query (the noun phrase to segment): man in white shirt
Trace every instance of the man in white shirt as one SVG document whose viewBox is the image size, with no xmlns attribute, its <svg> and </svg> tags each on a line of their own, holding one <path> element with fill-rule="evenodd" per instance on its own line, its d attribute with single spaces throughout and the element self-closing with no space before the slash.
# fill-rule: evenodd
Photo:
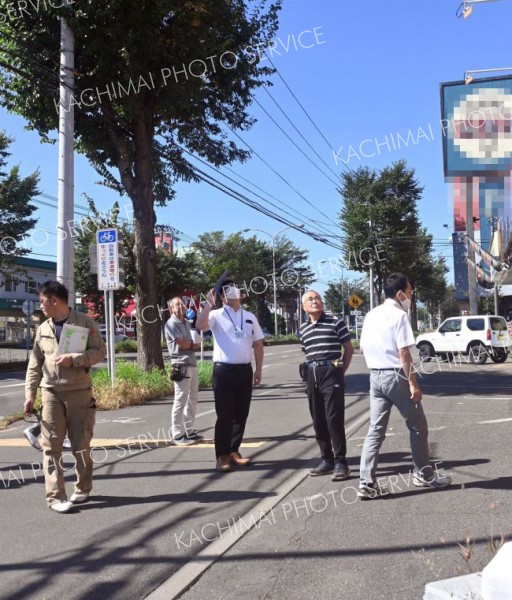
<svg viewBox="0 0 512 600">
<path fill-rule="evenodd" d="M 215 430 L 216 469 L 222 473 L 232 470 L 232 465 L 247 466 L 251 459 L 240 456 L 239 449 L 242 441 L 249 412 L 252 394 L 252 386 L 261 383 L 264 350 L 262 341 L 264 336 L 256 318 L 251 312 L 242 309 L 240 301 L 240 291 L 231 279 L 226 279 L 222 287 L 222 295 L 223 307 L 212 311 L 216 298 L 214 290 L 208 292 L 207 303 L 197 318 L 196 328 L 199 332 L 211 329 L 214 340 L 213 362 L 214 367 L 212 380 L 217 418 Z M 251 362 L 253 351 L 255 360 L 254 375 Z"/>
<path fill-rule="evenodd" d="M 376 472 L 380 447 L 384 441 L 392 406 L 396 406 L 405 420 L 410 432 L 410 442 L 414 468 L 413 484 L 418 487 L 438 488 L 448 486 L 452 478 L 435 473 L 430 463 L 428 440 L 428 426 L 421 402 L 422 394 L 416 379 L 410 348 L 416 344 L 407 314 L 411 301 L 411 285 L 406 276 L 400 273 L 393 273 L 387 278 L 384 290 L 386 298 L 384 303 L 370 311 L 365 318 L 361 336 L 360 344 L 367 366 L 371 370 L 370 381 L 370 427 L 363 446 L 360 469 L 360 483 L 358 495 L 363 500 L 389 494 L 389 490 L 380 487 L 376 480 Z"/>
</svg>

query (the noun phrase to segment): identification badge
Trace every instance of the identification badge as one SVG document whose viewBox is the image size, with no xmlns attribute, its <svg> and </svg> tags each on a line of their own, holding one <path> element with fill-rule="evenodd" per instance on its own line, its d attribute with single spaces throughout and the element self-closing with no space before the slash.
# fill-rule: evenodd
<svg viewBox="0 0 512 600">
<path fill-rule="evenodd" d="M 247 336 L 247 335 L 244 331 L 240 330 L 237 329 L 235 332 L 235 336 L 238 338 L 246 338 Z"/>
</svg>

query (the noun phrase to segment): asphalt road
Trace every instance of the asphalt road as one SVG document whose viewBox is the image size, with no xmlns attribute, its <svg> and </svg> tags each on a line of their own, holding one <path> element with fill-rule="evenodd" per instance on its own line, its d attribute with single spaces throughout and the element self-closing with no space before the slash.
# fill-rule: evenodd
<svg viewBox="0 0 512 600">
<path fill-rule="evenodd" d="M 455 557 L 467 529 L 475 533 L 480 549 L 485 543 L 491 501 L 499 504 L 492 515 L 495 533 L 510 527 L 510 475 L 512 406 L 510 364 L 477 366 L 440 364 L 422 379 L 434 458 L 454 474 L 454 487 L 442 492 L 421 491 L 406 485 L 388 501 L 354 504 L 347 489 L 348 502 L 306 515 L 303 499 L 348 488 L 356 486 L 359 455 L 366 426 L 354 431 L 349 443 L 349 461 L 355 477 L 338 485 L 325 478 L 303 478 L 305 468 L 316 463 L 318 452 L 312 431 L 303 385 L 296 374 L 302 355 L 296 345 L 267 349 L 263 385 L 255 390 L 242 453 L 256 460 L 252 467 L 221 475 L 214 471 L 214 452 L 210 443 L 180 449 L 167 444 L 172 399 L 165 399 L 145 406 L 98 413 L 94 439 L 96 468 L 92 501 L 68 515 L 54 514 L 45 507 L 39 454 L 23 442 L 21 422 L 0 435 L 2 453 L 0 489 L 3 516 L 0 598 L 140 599 L 149 595 L 173 575 L 187 572 L 183 569 L 194 556 L 201 566 L 217 561 L 185 594 L 183 598 L 324 598 L 362 600 L 422 598 L 419 590 Z M 361 423 L 367 413 L 368 376 L 361 355 L 356 355 L 347 379 L 346 424 Z M 406 480 L 409 467 L 408 435 L 395 415 L 381 463 L 383 475 L 401 474 Z M 201 392 L 196 428 L 211 440 L 215 418 L 211 391 Z M 263 502 L 275 502 L 276 520 L 248 531 L 251 513 L 259 517 Z M 71 456 L 66 456 L 68 490 L 73 478 Z M 173 582 L 162 597 L 172 598 L 181 590 Z M 215 538 L 234 544 L 221 551 Z M 285 515 L 284 503 L 294 508 Z M 469 492 L 461 495 L 462 483 Z"/>
</svg>

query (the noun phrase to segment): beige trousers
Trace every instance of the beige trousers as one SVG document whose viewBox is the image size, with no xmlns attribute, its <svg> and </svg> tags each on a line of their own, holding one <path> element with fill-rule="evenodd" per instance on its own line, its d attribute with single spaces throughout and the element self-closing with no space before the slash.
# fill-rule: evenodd
<svg viewBox="0 0 512 600">
<path fill-rule="evenodd" d="M 67 431 L 71 446 L 75 464 L 73 466 L 77 477 L 74 487 L 76 492 L 90 493 L 92 486 L 92 476 L 93 464 L 90 454 L 90 443 L 92 438 L 95 421 L 95 403 L 90 389 L 59 392 L 42 388 L 42 398 L 41 439 L 43 451 L 43 466 L 45 478 L 46 499 L 49 506 L 56 502 L 67 499 L 64 482 L 64 470 L 70 470 L 65 467 L 62 452 L 62 444 Z"/>
</svg>

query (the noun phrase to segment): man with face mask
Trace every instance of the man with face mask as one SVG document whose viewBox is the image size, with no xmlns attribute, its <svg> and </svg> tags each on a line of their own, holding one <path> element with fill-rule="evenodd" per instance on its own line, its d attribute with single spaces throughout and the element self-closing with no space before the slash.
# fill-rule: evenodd
<svg viewBox="0 0 512 600">
<path fill-rule="evenodd" d="M 360 344 L 367 366 L 371 370 L 370 379 L 370 427 L 364 443 L 361 455 L 359 497 L 363 499 L 370 499 L 389 494 L 389 490 L 380 487 L 376 480 L 376 473 L 379 451 L 385 437 L 392 406 L 396 406 L 405 420 L 410 433 L 410 443 L 414 468 L 413 483 L 416 487 L 438 488 L 448 486 L 452 478 L 436 473 L 430 464 L 428 441 L 428 426 L 421 402 L 422 394 L 413 371 L 413 364 L 410 348 L 416 344 L 407 313 L 410 307 L 412 290 L 408 278 L 400 273 L 393 273 L 387 279 L 384 287 L 385 301 L 366 315 L 361 335 Z"/>
<path fill-rule="evenodd" d="M 263 341 L 264 336 L 255 316 L 241 307 L 240 290 L 230 278 L 223 281 L 222 292 L 223 308 L 212 310 L 216 300 L 215 290 L 208 292 L 207 302 L 197 319 L 196 328 L 199 332 L 211 329 L 214 340 L 213 363 L 213 388 L 217 418 L 215 430 L 216 469 L 221 472 L 230 472 L 233 466 L 247 466 L 251 459 L 242 457 L 239 452 L 248 416 L 252 394 L 252 386 L 260 383 L 262 378 L 263 350 Z M 251 359 L 254 351 L 255 369 L 253 374 Z"/>
</svg>

